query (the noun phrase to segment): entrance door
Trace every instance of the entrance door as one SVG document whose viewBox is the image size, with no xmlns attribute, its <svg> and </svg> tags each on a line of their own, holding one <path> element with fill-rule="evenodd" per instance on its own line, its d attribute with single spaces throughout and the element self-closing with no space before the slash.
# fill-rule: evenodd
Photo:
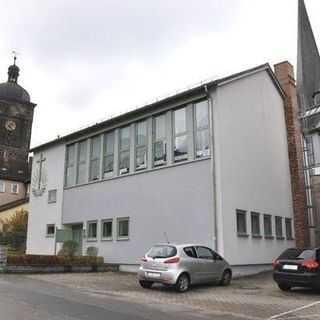
<svg viewBox="0 0 320 320">
<path fill-rule="evenodd" d="M 82 255 L 82 250 L 83 232 L 83 225 L 81 224 L 77 224 L 79 225 L 73 225 L 72 228 L 72 240 L 76 242 L 78 245 L 76 253 L 76 255 Z"/>
</svg>

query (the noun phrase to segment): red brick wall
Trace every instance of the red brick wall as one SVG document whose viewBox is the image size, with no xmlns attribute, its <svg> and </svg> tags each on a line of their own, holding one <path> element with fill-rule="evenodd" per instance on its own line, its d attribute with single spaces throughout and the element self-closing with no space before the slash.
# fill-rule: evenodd
<svg viewBox="0 0 320 320">
<path fill-rule="evenodd" d="M 303 148 L 301 138 L 301 129 L 299 119 L 297 92 L 295 82 L 293 66 L 289 62 L 285 61 L 274 66 L 276 76 L 286 94 L 285 105 L 284 103 L 287 131 L 287 137 L 290 168 L 292 191 L 295 228 L 295 233 L 296 243 L 298 247 L 307 247 L 310 243 L 310 238 L 307 219 L 305 184 L 303 168 Z"/>
</svg>

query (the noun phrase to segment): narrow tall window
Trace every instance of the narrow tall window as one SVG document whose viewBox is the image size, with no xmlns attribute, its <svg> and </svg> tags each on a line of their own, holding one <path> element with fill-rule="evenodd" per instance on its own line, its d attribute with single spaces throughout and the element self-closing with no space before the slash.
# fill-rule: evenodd
<svg viewBox="0 0 320 320">
<path fill-rule="evenodd" d="M 119 159 L 119 171 L 120 175 L 129 173 L 130 163 L 130 126 L 120 129 L 120 139 L 119 152 L 120 150 Z"/>
<path fill-rule="evenodd" d="M 0 193 L 4 193 L 5 191 L 5 182 L 4 181 L 0 181 Z"/>
<path fill-rule="evenodd" d="M 177 162 L 185 160 L 188 158 L 188 137 L 187 133 L 186 114 L 186 108 L 181 108 L 179 109 L 174 111 L 174 158 L 175 162 Z"/>
<path fill-rule="evenodd" d="M 276 233 L 276 237 L 279 239 L 283 239 L 283 232 L 282 221 L 282 217 L 277 216 L 275 217 Z"/>
<path fill-rule="evenodd" d="M 89 221 L 87 224 L 88 235 L 87 238 L 88 241 L 96 240 L 97 238 L 97 221 Z"/>
<path fill-rule="evenodd" d="M 264 236 L 267 238 L 271 238 L 272 236 L 272 222 L 271 215 L 265 214 L 264 217 Z"/>
<path fill-rule="evenodd" d="M 55 189 L 51 190 L 49 190 L 48 193 L 48 203 L 56 203 L 57 201 L 57 190 Z"/>
<path fill-rule="evenodd" d="M 108 177 L 113 175 L 114 167 L 114 139 L 115 135 L 113 130 L 112 132 L 106 133 L 104 136 L 104 157 L 103 161 L 104 165 L 103 172 L 104 178 Z"/>
<path fill-rule="evenodd" d="M 120 240 L 128 240 L 129 238 L 129 218 L 118 218 L 117 221 L 117 239 Z"/>
<path fill-rule="evenodd" d="M 236 212 L 237 231 L 237 234 L 240 236 L 247 236 L 247 228 L 246 215 L 246 211 L 237 209 Z"/>
<path fill-rule="evenodd" d="M 256 212 L 251 212 L 251 225 L 252 237 L 261 237 L 260 230 L 260 214 Z"/>
<path fill-rule="evenodd" d="M 100 162 L 101 144 L 101 140 L 100 136 L 95 136 L 97 137 L 92 138 L 91 142 L 90 159 L 90 181 L 98 180 L 101 177 L 99 176 L 100 170 Z"/>
<path fill-rule="evenodd" d="M 153 162 L 154 166 L 160 166 L 165 164 L 167 159 L 167 147 L 166 136 L 167 138 L 166 132 L 167 128 L 166 127 L 166 117 L 163 113 L 162 115 L 156 116 L 153 120 Z"/>
<path fill-rule="evenodd" d="M 11 193 L 16 194 L 20 193 L 19 192 L 19 185 L 16 183 L 12 183 L 11 186 Z"/>
<path fill-rule="evenodd" d="M 197 158 L 205 157 L 210 155 L 209 130 L 209 110 L 207 101 L 202 101 L 194 104 L 195 116 L 195 149 Z"/>
<path fill-rule="evenodd" d="M 286 232 L 286 236 L 287 240 L 291 240 L 293 239 L 292 226 L 292 219 L 290 218 L 286 218 L 285 220 Z"/>
<path fill-rule="evenodd" d="M 102 240 L 112 240 L 113 236 L 113 220 L 111 219 L 105 219 L 107 220 L 102 220 L 101 233 L 102 234 L 101 237 Z"/>
<path fill-rule="evenodd" d="M 85 183 L 87 178 L 86 179 L 87 171 L 87 140 L 83 141 L 78 144 L 78 150 L 77 169 L 77 179 L 76 183 L 79 184 Z"/>
<path fill-rule="evenodd" d="M 145 121 L 141 121 L 143 122 L 138 122 L 136 125 L 136 140 L 135 138 L 136 144 L 136 170 L 141 170 L 146 169 L 147 165 L 147 122 Z"/>
<path fill-rule="evenodd" d="M 67 147 L 66 154 L 66 174 L 65 183 L 67 187 L 70 186 L 72 186 L 74 183 L 75 169 L 75 145 L 71 145 Z"/>
</svg>

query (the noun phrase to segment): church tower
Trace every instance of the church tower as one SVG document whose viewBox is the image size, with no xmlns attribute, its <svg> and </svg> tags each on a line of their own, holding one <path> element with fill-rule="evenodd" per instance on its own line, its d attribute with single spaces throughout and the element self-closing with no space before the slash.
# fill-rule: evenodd
<svg viewBox="0 0 320 320">
<path fill-rule="evenodd" d="M 30 172 L 28 162 L 28 158 L 34 110 L 36 105 L 30 101 L 30 97 L 27 91 L 18 84 L 18 79 L 20 70 L 16 63 L 16 57 L 14 57 L 14 63 L 8 69 L 8 81 L 0 84 L 0 206 L 25 197 L 26 195 L 26 184 L 30 178 Z"/>
</svg>

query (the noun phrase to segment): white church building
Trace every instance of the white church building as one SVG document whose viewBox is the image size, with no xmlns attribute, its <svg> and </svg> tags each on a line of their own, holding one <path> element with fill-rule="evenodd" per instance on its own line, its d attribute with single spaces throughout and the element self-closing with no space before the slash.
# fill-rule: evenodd
<svg viewBox="0 0 320 320">
<path fill-rule="evenodd" d="M 88 247 L 96 247 L 106 262 L 129 266 L 139 264 L 141 258 L 152 245 L 169 241 L 173 243 L 194 243 L 206 245 L 218 251 L 234 266 L 268 266 L 278 254 L 288 247 L 295 246 L 293 226 L 293 210 L 288 153 L 287 134 L 284 110 L 284 94 L 270 66 L 266 64 L 231 76 L 209 82 L 49 142 L 34 148 L 27 244 L 27 254 L 55 254 L 57 250 L 56 238 L 58 230 L 65 229 L 79 245 L 79 254 L 86 254 Z"/>
</svg>

